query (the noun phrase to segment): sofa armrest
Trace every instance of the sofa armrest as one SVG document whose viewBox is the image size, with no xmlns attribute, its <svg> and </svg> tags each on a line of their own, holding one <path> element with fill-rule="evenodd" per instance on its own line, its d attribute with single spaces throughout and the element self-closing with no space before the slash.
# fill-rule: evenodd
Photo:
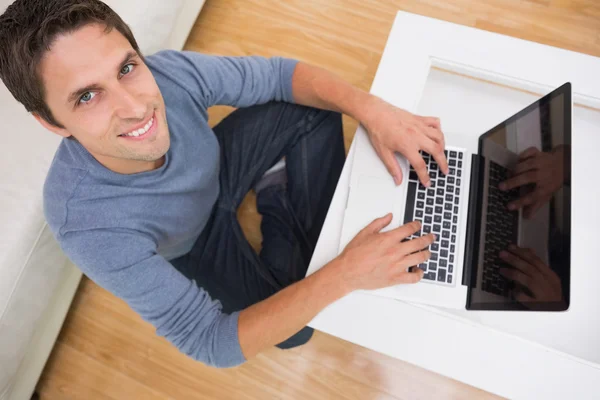
<svg viewBox="0 0 600 400">
<path fill-rule="evenodd" d="M 179 14 L 174 25 L 174 28 L 165 45 L 165 49 L 179 50 L 183 49 L 192 28 L 206 0 L 186 0 L 182 6 Z"/>
<path fill-rule="evenodd" d="M 62 273 L 59 285 L 40 320 L 28 346 L 28 350 L 21 362 L 15 376 L 16 378 L 6 400 L 18 400 L 29 399 L 33 392 L 55 343 L 82 277 L 81 271 L 71 263 L 67 261 Z"/>
<path fill-rule="evenodd" d="M 66 316 L 82 275 L 77 267 L 68 261 L 65 267 L 54 292 L 48 296 L 48 302 L 42 314 L 29 331 L 26 353 L 21 355 L 19 363 L 12 366 L 16 371 L 6 387 L 0 387 L 0 400 L 21 400 L 30 398 L 51 352 Z M 182 50 L 189 34 L 206 0 L 168 0 L 170 4 L 163 0 L 103 0 L 110 6 L 129 24 L 140 45 L 142 52 L 146 55 L 164 49 Z M 21 116 L 15 116 L 13 122 L 27 134 L 28 129 L 41 129 L 37 124 L 27 127 L 30 116 L 23 112 Z M 34 197 L 30 196 L 31 208 L 41 215 L 41 196 Z M 56 147 L 52 145 L 39 152 L 51 160 Z M 33 225 L 40 226 L 46 223 L 37 215 L 27 215 L 35 220 Z M 156 15 L 149 15 L 140 10 L 145 8 L 156 11 Z M 152 32 L 152 22 L 159 24 L 162 29 Z M 4 11 L 3 4 L 13 0 L 0 0 L 0 12 Z M 36 177 L 46 172 L 38 169 Z M 41 263 L 36 268 L 44 268 L 48 266 Z M 41 132 L 40 134 L 53 135 L 48 132 Z M 37 192 L 35 186 L 32 191 Z M 40 192 L 42 187 L 38 184 Z M 138 39 L 139 34 L 142 40 Z"/>
</svg>

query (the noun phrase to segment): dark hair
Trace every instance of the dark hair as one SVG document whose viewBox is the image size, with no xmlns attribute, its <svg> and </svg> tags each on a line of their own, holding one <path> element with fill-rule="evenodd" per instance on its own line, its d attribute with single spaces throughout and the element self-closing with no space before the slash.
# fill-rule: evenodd
<svg viewBox="0 0 600 400">
<path fill-rule="evenodd" d="M 115 27 L 127 40 L 144 61 L 137 43 L 128 25 L 108 5 L 98 0 L 15 0 L 0 17 L 0 77 L 16 100 L 23 104 L 28 112 L 36 113 L 49 123 L 60 128 L 64 128 L 54 117 L 45 100 L 45 91 L 38 67 L 45 52 L 49 51 L 57 36 L 71 33 L 90 23 L 97 23 L 105 26 L 105 32 L 109 33 Z"/>
</svg>

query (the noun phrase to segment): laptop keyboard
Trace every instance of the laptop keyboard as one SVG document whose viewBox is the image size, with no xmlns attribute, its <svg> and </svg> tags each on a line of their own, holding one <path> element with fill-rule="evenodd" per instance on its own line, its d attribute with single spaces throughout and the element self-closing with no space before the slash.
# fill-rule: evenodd
<svg viewBox="0 0 600 400">
<path fill-rule="evenodd" d="M 415 170 L 411 165 L 408 186 L 408 192 L 404 220 L 405 224 L 415 220 L 421 221 L 422 227 L 421 231 L 407 238 L 408 240 L 433 232 L 437 238 L 435 242 L 430 245 L 431 256 L 429 260 L 417 266 L 424 271 L 423 280 L 452 286 L 455 282 L 455 267 L 457 239 L 457 233 L 461 182 L 463 178 L 463 151 L 445 150 L 449 166 L 449 173 L 446 177 L 440 170 L 435 160 L 427 153 L 421 152 L 429 172 L 431 185 L 428 189 L 420 183 Z"/>
<path fill-rule="evenodd" d="M 499 252 L 506 249 L 510 243 L 516 243 L 518 235 L 518 212 L 508 210 L 507 205 L 510 201 L 518 197 L 518 188 L 507 191 L 501 191 L 498 187 L 499 183 L 508 178 L 508 169 L 490 160 L 489 165 L 489 180 L 486 228 L 483 267 L 482 290 L 507 297 L 512 286 L 506 278 L 499 274 L 499 269 L 504 266 L 511 267 L 499 258 Z"/>
</svg>

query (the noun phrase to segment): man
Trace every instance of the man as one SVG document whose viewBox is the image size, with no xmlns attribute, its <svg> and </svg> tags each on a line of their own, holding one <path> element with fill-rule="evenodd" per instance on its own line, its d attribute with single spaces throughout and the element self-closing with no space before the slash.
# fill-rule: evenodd
<svg viewBox="0 0 600 400">
<path fill-rule="evenodd" d="M 50 227 L 67 256 L 91 279 L 125 301 L 182 352 L 209 365 L 224 367 L 236 366 L 272 345 L 287 348 L 306 343 L 313 331 L 304 326 L 327 305 L 354 290 L 417 282 L 423 274 L 406 270 L 428 258 L 432 235 L 401 243 L 404 238 L 419 230 L 418 222 L 380 233 L 391 221 L 391 214 L 373 221 L 349 244 L 343 253 L 312 276 L 303 279 L 344 162 L 344 152 L 340 111 L 357 119 L 366 127 L 375 148 L 399 185 L 402 175 L 393 152 L 402 152 L 416 168 L 424 185 L 429 178 L 419 149 L 433 154 L 444 172 L 448 167 L 443 153 L 444 140 L 438 119 L 413 115 L 353 87 L 324 70 L 291 59 L 252 57 L 215 57 L 192 52 L 164 51 L 145 58 L 126 24 L 105 4 L 96 0 L 16 0 L 0 18 L 0 76 L 15 98 L 47 129 L 63 137 L 44 184 L 44 211 Z M 258 256 L 245 239 L 236 218 L 236 210 L 249 189 L 257 191 L 257 207 L 262 216 L 263 249 Z M 207 108 L 223 103 L 239 108 L 213 129 L 208 126 Z M 285 169 L 271 168 L 284 158 Z"/>
</svg>

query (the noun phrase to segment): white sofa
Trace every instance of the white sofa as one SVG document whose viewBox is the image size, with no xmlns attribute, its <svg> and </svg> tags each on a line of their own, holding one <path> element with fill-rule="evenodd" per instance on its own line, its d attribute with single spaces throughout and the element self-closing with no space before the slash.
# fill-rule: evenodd
<svg viewBox="0 0 600 400">
<path fill-rule="evenodd" d="M 0 139 L 0 383 L 0 400 L 22 400 L 30 398 L 54 344 L 81 278 L 81 273 L 66 257 L 53 237 L 44 219 L 42 201 L 42 188 L 48 169 L 61 138 L 45 130 L 12 96 L 0 80 L 0 119 L 3 129 Z M 131 28 L 144 55 L 149 55 L 161 49 L 181 50 L 205 0 L 103 0 L 116 11 Z M 12 0 L 0 0 L 0 13 L 4 12 Z"/>
</svg>

